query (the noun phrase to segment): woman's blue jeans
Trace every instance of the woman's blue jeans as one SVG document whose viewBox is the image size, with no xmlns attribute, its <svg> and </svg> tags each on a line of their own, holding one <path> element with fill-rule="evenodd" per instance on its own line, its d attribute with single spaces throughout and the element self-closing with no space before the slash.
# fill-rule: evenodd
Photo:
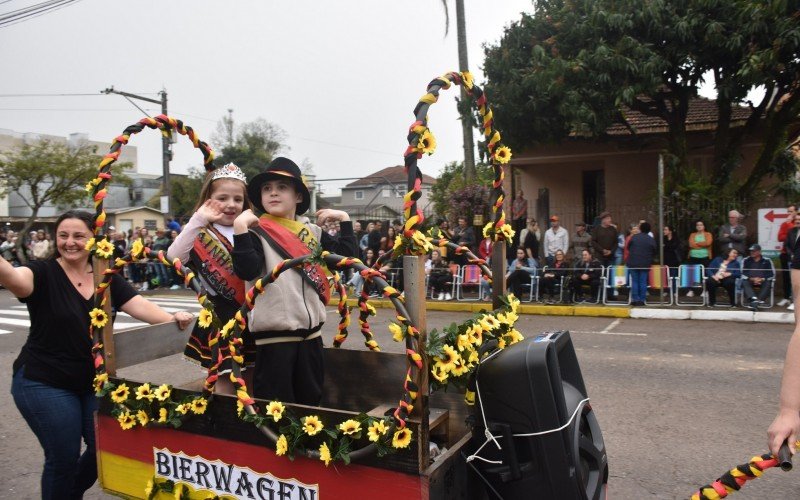
<svg viewBox="0 0 800 500">
<path fill-rule="evenodd" d="M 44 451 L 45 461 L 41 481 L 42 499 L 80 499 L 85 491 L 93 485 L 97 478 L 97 472 L 94 427 L 94 412 L 97 408 L 97 399 L 91 390 L 83 394 L 58 388 L 24 378 L 24 365 L 13 377 L 11 390 L 16 406 L 38 439 Z M 86 444 L 86 450 L 81 454 L 81 438 Z"/>
</svg>

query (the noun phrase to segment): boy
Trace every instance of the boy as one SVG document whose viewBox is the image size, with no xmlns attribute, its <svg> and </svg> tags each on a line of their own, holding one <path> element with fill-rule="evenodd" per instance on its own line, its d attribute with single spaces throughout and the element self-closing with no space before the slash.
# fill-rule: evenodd
<svg viewBox="0 0 800 500">
<path fill-rule="evenodd" d="M 248 316 L 248 325 L 257 347 L 253 386 L 254 397 L 317 406 L 321 400 L 324 375 L 322 343 L 320 329 L 324 323 L 330 292 L 327 278 L 321 266 L 307 264 L 303 267 L 285 271 L 256 298 L 254 307 Z M 301 215 L 309 209 L 310 195 L 297 165 L 287 158 L 279 157 L 273 160 L 264 171 L 253 177 L 247 185 L 248 196 L 260 217 L 249 210 L 244 211 L 234 220 L 234 240 L 233 261 L 235 274 L 251 283 L 268 272 L 282 260 L 308 254 L 320 244 L 324 250 L 346 256 L 354 256 L 357 248 L 351 223 L 348 214 L 338 210 L 325 209 L 316 212 L 317 226 Z M 330 221 L 339 221 L 342 229 L 338 239 L 330 236 L 319 227 Z"/>
</svg>

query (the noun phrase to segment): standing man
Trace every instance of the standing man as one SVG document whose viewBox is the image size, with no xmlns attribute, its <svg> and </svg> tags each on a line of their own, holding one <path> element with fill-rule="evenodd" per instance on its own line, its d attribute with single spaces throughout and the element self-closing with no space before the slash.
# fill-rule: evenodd
<svg viewBox="0 0 800 500">
<path fill-rule="evenodd" d="M 789 231 L 794 227 L 794 220 L 797 206 L 793 204 L 787 207 L 788 217 L 780 226 L 778 234 L 778 239 L 782 244 L 780 255 L 781 271 L 780 270 L 783 292 L 783 299 L 776 304 L 782 307 L 787 306 L 793 303 L 792 287 L 791 283 L 789 265 L 790 257 L 787 251 L 787 246 L 786 242 Z"/>
<path fill-rule="evenodd" d="M 467 219 L 463 216 L 459 216 L 457 220 L 458 224 L 453 233 L 453 241 L 457 243 L 460 246 L 465 246 L 474 253 L 476 249 L 476 243 L 477 243 L 474 231 L 472 227 L 467 225 Z M 466 256 L 463 254 L 455 256 L 454 261 L 460 265 L 465 265 L 467 262 Z"/>
<path fill-rule="evenodd" d="M 528 208 L 528 201 L 524 197 L 524 192 L 520 189 L 513 201 L 512 206 L 512 227 L 515 232 L 515 238 L 513 242 L 513 247 L 515 248 L 519 247 L 522 242 L 520 235 L 522 230 L 525 228 Z"/>
<path fill-rule="evenodd" d="M 614 264 L 615 253 L 618 244 L 617 229 L 612 224 L 612 218 L 610 212 L 603 212 L 598 216 L 601 224 L 593 229 L 591 243 L 593 249 L 602 266 L 606 267 Z"/>
<path fill-rule="evenodd" d="M 743 215 L 736 210 L 731 210 L 728 214 L 728 223 L 723 225 L 719 228 L 717 241 L 719 244 L 719 255 L 730 249 L 736 249 L 740 257 L 746 254 L 746 246 L 747 231 L 745 226 L 739 223 Z"/>
<path fill-rule="evenodd" d="M 576 263 L 582 259 L 582 252 L 584 249 L 591 248 L 591 244 L 592 236 L 586 232 L 586 222 L 580 221 L 575 224 L 576 229 L 574 234 L 571 236 L 569 245 L 572 252 L 573 260 Z"/>
<path fill-rule="evenodd" d="M 547 265 L 552 265 L 554 261 L 556 251 L 561 250 L 565 255 L 569 248 L 569 236 L 567 230 L 560 226 L 560 221 L 557 215 L 550 216 L 550 228 L 545 232 L 544 241 L 544 248 L 545 258 Z"/>
</svg>

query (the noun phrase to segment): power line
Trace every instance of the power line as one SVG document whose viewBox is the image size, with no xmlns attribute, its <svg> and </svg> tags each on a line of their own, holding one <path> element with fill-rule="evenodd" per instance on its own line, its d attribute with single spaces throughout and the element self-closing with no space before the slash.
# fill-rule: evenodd
<svg viewBox="0 0 800 500">
<path fill-rule="evenodd" d="M 81 112 L 100 112 L 105 111 L 112 112 L 119 112 L 121 111 L 128 112 L 131 110 L 128 108 L 120 108 L 116 109 L 106 108 L 0 108 L 0 111 L 58 111 Z M 154 111 L 151 108 L 150 111 Z"/>
<path fill-rule="evenodd" d="M 76 3 L 82 0 L 50 0 L 29 7 L 10 12 L 0 16 L 0 28 L 11 26 L 46 14 L 58 10 L 71 4 Z"/>
<path fill-rule="evenodd" d="M 103 96 L 106 94 L 98 93 L 18 93 L 16 94 L 0 94 L 0 98 L 7 97 L 7 98 L 28 97 L 56 97 L 67 96 L 71 97 L 76 96 Z M 149 93 L 152 95 L 157 95 L 157 93 Z"/>
</svg>

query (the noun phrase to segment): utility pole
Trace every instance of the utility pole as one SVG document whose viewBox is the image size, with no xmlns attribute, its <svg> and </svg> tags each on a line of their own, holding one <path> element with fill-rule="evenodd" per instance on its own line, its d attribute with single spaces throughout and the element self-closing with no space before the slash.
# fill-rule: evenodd
<svg viewBox="0 0 800 500">
<path fill-rule="evenodd" d="M 170 137 L 162 135 L 162 173 L 161 206 L 162 212 L 167 218 L 171 217 L 170 196 L 170 177 L 169 173 L 170 167 L 170 162 L 172 158 L 171 144 Z M 154 99 L 126 92 L 115 90 L 112 86 L 100 92 L 107 94 L 117 94 L 124 97 L 143 113 L 149 117 L 150 115 L 130 99 L 137 99 L 143 101 L 161 105 L 161 113 L 168 117 L 167 104 L 167 93 L 165 89 L 159 92 L 160 99 Z"/>
<path fill-rule="evenodd" d="M 469 114 L 466 116 L 462 116 L 462 125 L 464 156 L 464 165 L 465 178 L 468 184 L 476 177 L 473 135 L 471 120 Z M 464 0 L 456 0 L 456 13 L 459 71 L 464 72 L 468 71 L 468 60 L 465 21 L 465 11 Z M 461 102 L 466 103 L 469 97 L 463 85 L 460 88 Z"/>
</svg>

